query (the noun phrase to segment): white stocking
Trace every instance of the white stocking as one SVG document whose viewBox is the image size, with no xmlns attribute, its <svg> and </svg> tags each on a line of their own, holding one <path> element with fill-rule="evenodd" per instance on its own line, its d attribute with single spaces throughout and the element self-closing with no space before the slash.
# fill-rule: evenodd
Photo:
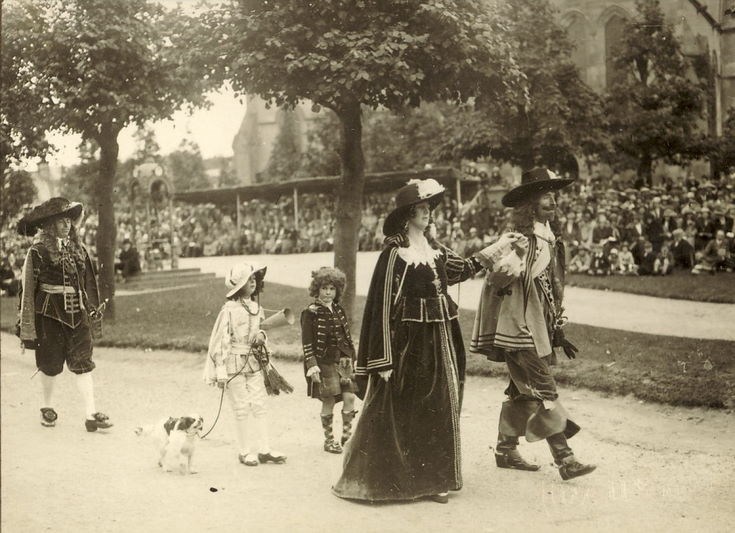
<svg viewBox="0 0 735 533">
<path fill-rule="evenodd" d="M 235 419 L 237 438 L 239 450 L 239 453 L 243 455 L 247 455 L 251 452 L 249 440 L 248 423 L 248 418 L 242 419 Z"/>
<path fill-rule="evenodd" d="M 257 438 L 258 452 L 265 454 L 270 453 L 270 449 L 268 431 L 267 418 L 264 413 L 253 417 L 253 421 Z"/>
<path fill-rule="evenodd" d="M 85 412 L 88 420 L 92 420 L 96 411 L 94 395 L 94 387 L 91 372 L 88 372 L 76 375 L 77 386 L 83 398 L 85 406 Z"/>
<path fill-rule="evenodd" d="M 43 373 L 44 372 L 39 372 L 40 377 L 42 385 L 43 395 L 43 407 L 53 407 L 53 394 L 55 382 L 55 376 L 49 376 Z"/>
</svg>

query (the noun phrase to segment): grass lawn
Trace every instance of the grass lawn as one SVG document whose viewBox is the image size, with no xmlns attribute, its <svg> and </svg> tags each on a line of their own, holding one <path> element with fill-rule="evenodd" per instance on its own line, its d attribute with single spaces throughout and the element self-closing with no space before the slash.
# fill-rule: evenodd
<svg viewBox="0 0 735 533">
<path fill-rule="evenodd" d="M 566 336 L 580 348 L 578 359 L 569 362 L 562 354 L 554 372 L 559 383 L 622 395 L 632 394 L 643 400 L 680 405 L 732 408 L 735 403 L 735 342 L 677 338 L 643 334 L 574 324 L 569 324 Z M 104 346 L 175 349 L 197 352 L 206 351 L 211 328 L 223 301 L 224 290 L 221 280 L 215 279 L 192 288 L 116 298 L 116 322 L 105 324 L 105 338 L 98 344 Z M 292 308 L 297 315 L 310 301 L 306 290 L 267 282 L 261 302 L 266 309 Z M 274 330 L 270 335 L 275 356 L 298 360 L 301 355 L 299 318 L 295 325 Z M 506 376 L 505 365 L 489 362 L 475 354 L 468 354 L 468 372 L 477 375 Z M 1 298 L 0 303 L 0 325 L 4 331 L 13 331 L 17 302 L 16 298 Z M 467 347 L 472 327 L 473 313 L 464 312 L 460 319 Z M 354 324 L 360 324 L 365 299 L 361 297 L 355 302 L 358 309 Z M 354 327 L 353 336 L 359 337 L 358 326 Z"/>
<path fill-rule="evenodd" d="M 677 272 L 668 276 L 591 276 L 579 274 L 569 274 L 566 281 L 568 285 L 586 288 L 624 292 L 666 298 L 723 303 L 735 303 L 735 273 L 728 273 L 722 272 L 715 275 L 705 274 L 693 275 L 688 272 Z"/>
</svg>

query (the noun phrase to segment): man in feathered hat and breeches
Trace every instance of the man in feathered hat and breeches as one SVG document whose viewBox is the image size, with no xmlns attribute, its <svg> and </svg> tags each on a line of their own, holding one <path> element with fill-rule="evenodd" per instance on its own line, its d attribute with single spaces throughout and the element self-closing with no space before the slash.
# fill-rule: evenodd
<svg viewBox="0 0 735 533">
<path fill-rule="evenodd" d="M 113 425 L 106 415 L 96 410 L 91 372 L 95 367 L 92 357 L 92 320 L 101 321 L 101 312 L 95 268 L 86 249 L 79 241 L 75 228 L 82 220 L 83 205 L 57 196 L 34 208 L 19 221 L 17 228 L 18 234 L 35 237 L 24 262 L 18 326 L 18 334 L 25 348 L 35 350 L 35 357 L 43 387 L 44 405 L 41 409 L 41 425 L 53 428 L 58 417 L 53 405 L 53 396 L 56 376 L 62 372 L 64 363 L 76 377 L 77 385 L 84 400 L 86 412 L 85 428 L 90 432 L 109 428 Z"/>
<path fill-rule="evenodd" d="M 508 398 L 503 404 L 499 422 L 499 433 L 495 454 L 497 467 L 531 471 L 539 470 L 539 466 L 525 461 L 518 452 L 519 437 L 524 436 L 528 442 L 546 439 L 561 476 L 565 480 L 591 473 L 596 466 L 579 463 L 566 441 L 581 429 L 569 418 L 565 409 L 559 402 L 555 381 L 549 367 L 556 362 L 555 348 L 560 347 L 571 360 L 576 356 L 577 348 L 564 337 L 562 327 L 565 321 L 562 304 L 564 272 L 564 253 L 562 243 L 555 238 L 549 224 L 554 219 L 556 208 L 554 192 L 570 184 L 573 180 L 560 178 L 546 168 L 537 168 L 523 173 L 521 184 L 508 192 L 501 200 L 504 206 L 513 208 L 511 233 L 504 233 L 496 243 L 478 254 L 488 271 L 474 325 L 470 350 L 485 355 L 489 360 L 506 363 L 509 371 L 510 382 L 505 392 Z"/>
</svg>

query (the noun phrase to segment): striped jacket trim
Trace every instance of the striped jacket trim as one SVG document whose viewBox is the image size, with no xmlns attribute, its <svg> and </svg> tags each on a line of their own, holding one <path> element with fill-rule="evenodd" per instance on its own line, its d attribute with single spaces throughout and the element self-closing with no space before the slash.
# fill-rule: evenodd
<svg viewBox="0 0 735 533">
<path fill-rule="evenodd" d="M 393 360 L 390 333 L 391 329 L 390 319 L 391 313 L 391 305 L 393 300 L 392 287 L 398 251 L 394 246 L 390 251 L 383 283 L 382 292 L 383 300 L 382 304 L 381 323 L 383 339 L 383 353 L 380 357 L 368 358 L 367 365 L 357 365 L 355 371 L 357 375 L 366 375 L 369 371 L 384 369 L 392 367 Z"/>
</svg>

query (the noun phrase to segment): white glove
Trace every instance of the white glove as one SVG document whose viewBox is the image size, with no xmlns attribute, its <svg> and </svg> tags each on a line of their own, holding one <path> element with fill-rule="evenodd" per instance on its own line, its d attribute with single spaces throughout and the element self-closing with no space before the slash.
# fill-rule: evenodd
<svg viewBox="0 0 735 533">
<path fill-rule="evenodd" d="M 528 246 L 528 238 L 521 234 L 516 232 L 509 232 L 501 235 L 496 242 L 479 251 L 476 255 L 481 264 L 486 268 L 490 268 L 504 257 L 510 254 L 514 247 L 517 247 L 525 250 Z"/>
<path fill-rule="evenodd" d="M 390 379 L 391 376 L 393 371 L 392 369 L 387 369 L 389 370 L 384 370 L 378 372 L 381 378 L 386 382 Z"/>
<path fill-rule="evenodd" d="M 313 382 L 319 383 L 321 382 L 320 375 L 320 368 L 317 366 L 313 366 L 308 369 L 306 375 L 307 377 L 312 379 Z"/>
</svg>

